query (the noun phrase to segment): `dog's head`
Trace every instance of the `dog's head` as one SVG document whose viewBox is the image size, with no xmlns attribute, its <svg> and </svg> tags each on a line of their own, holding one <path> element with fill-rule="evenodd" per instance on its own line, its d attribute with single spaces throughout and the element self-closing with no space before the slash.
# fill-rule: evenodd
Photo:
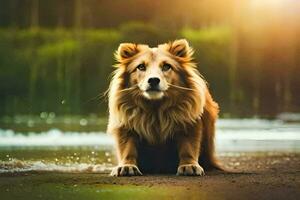
<svg viewBox="0 0 300 200">
<path fill-rule="evenodd" d="M 152 100 L 158 100 L 164 97 L 172 87 L 185 87 L 185 79 L 186 68 L 193 66 L 192 59 L 193 50 L 185 39 L 181 39 L 168 43 L 159 45 L 155 48 L 151 48 L 147 45 L 128 43 L 121 43 L 115 54 L 115 56 L 118 62 L 117 67 L 122 69 L 123 72 L 126 79 L 125 88 L 132 88 L 136 87 L 145 98 Z"/>
</svg>

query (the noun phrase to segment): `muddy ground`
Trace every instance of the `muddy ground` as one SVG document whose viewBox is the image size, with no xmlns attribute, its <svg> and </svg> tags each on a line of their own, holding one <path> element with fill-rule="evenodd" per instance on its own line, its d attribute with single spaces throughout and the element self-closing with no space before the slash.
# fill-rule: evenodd
<svg viewBox="0 0 300 200">
<path fill-rule="evenodd" d="M 281 200 L 300 199 L 300 153 L 228 153 L 220 156 L 220 158 L 225 165 L 231 172 L 206 172 L 205 177 L 180 177 L 173 175 L 146 175 L 139 177 L 109 177 L 108 174 L 78 173 L 34 172 L 18 173 L 8 173 L 0 174 L 0 199 L 61 199 L 165 199 L 211 199 L 276 199 Z"/>
</svg>

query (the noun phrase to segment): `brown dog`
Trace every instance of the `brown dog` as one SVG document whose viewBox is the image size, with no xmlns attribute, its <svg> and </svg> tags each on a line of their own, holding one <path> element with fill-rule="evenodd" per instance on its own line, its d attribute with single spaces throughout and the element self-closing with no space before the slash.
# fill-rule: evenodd
<svg viewBox="0 0 300 200">
<path fill-rule="evenodd" d="M 168 173 L 177 171 L 177 175 L 204 175 L 204 169 L 220 168 L 215 158 L 214 147 L 215 123 L 218 116 L 218 105 L 213 101 L 206 84 L 192 60 L 193 50 L 185 39 L 181 39 L 152 48 L 146 45 L 140 44 L 124 43 L 120 45 L 115 55 L 117 62 L 115 71 L 109 89 L 109 122 L 107 132 L 114 135 L 117 148 L 119 165 L 112 170 L 111 175 L 116 176 L 142 175 L 141 171 L 145 173 Z"/>
</svg>

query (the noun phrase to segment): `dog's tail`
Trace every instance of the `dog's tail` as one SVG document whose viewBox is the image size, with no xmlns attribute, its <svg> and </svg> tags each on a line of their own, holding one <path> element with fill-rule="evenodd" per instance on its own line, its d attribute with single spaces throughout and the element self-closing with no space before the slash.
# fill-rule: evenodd
<svg viewBox="0 0 300 200">
<path fill-rule="evenodd" d="M 215 123 L 218 117 L 219 109 L 219 107 L 217 103 L 213 101 L 213 100 L 209 92 L 207 90 L 206 97 L 206 103 L 203 115 L 202 114 L 203 132 L 200 155 L 199 160 L 199 162 L 202 167 L 207 170 L 214 170 L 212 169 L 221 170 L 225 170 L 217 159 L 215 153 Z"/>
</svg>

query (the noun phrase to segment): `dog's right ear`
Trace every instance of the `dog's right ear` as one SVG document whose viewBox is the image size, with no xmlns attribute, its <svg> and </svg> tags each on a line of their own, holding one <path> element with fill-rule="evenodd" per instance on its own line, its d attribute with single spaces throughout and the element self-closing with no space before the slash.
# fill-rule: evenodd
<svg viewBox="0 0 300 200">
<path fill-rule="evenodd" d="M 189 45 L 188 41 L 185 39 L 180 39 L 169 43 L 169 52 L 174 55 L 181 58 L 191 57 L 193 54 L 193 50 Z"/>
<path fill-rule="evenodd" d="M 129 43 L 121 43 L 118 48 L 118 49 L 115 53 L 115 57 L 117 61 L 121 62 L 127 59 L 132 57 L 138 53 L 139 52 L 137 46 L 137 44 Z"/>
</svg>

